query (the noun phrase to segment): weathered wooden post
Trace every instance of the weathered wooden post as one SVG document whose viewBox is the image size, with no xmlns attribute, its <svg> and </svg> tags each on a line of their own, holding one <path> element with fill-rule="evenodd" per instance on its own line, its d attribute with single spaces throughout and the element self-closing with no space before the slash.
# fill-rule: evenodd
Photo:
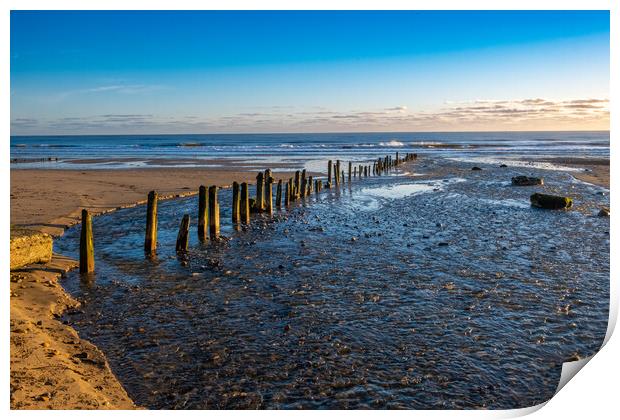
<svg viewBox="0 0 620 420">
<path fill-rule="evenodd" d="M 220 219 L 218 197 L 218 187 L 214 185 L 209 187 L 209 197 L 208 201 L 209 213 L 209 233 L 210 239 L 216 239 L 219 237 L 220 229 Z"/>
<path fill-rule="evenodd" d="M 398 166 L 399 164 L 399 152 L 396 152 L 395 165 Z"/>
<path fill-rule="evenodd" d="M 288 184 L 289 182 L 290 186 L 288 190 L 289 194 L 289 203 L 293 202 L 295 198 L 294 195 L 294 187 L 293 178 L 289 178 Z"/>
<path fill-rule="evenodd" d="M 295 199 L 299 198 L 300 196 L 300 172 L 298 169 L 295 173 L 294 182 L 294 193 Z"/>
<path fill-rule="evenodd" d="M 319 180 L 315 180 L 314 182 L 315 182 L 314 188 L 316 196 L 317 195 L 318 195 L 320 191 Z"/>
<path fill-rule="evenodd" d="M 207 239 L 208 223 L 208 208 L 207 201 L 208 203 L 207 188 L 202 185 L 199 188 L 199 195 L 198 218 L 198 225 L 197 229 L 198 233 L 198 238 L 201 242 Z"/>
<path fill-rule="evenodd" d="M 291 193 L 291 180 L 289 179 L 290 180 L 286 183 L 285 202 L 285 206 L 289 206 L 290 205 Z"/>
<path fill-rule="evenodd" d="M 256 199 L 255 204 L 257 212 L 262 212 L 264 209 L 264 174 L 261 172 L 259 172 L 256 177 Z"/>
<path fill-rule="evenodd" d="M 184 253 L 188 251 L 189 236 L 190 218 L 189 214 L 185 214 L 182 219 L 179 229 L 177 237 L 176 246 L 176 253 Z"/>
<path fill-rule="evenodd" d="M 279 210 L 281 208 L 282 204 L 282 179 L 279 179 L 278 182 L 276 192 L 276 206 Z"/>
<path fill-rule="evenodd" d="M 329 183 L 331 182 L 332 168 L 332 160 L 329 160 L 328 163 L 328 169 L 327 182 Z"/>
<path fill-rule="evenodd" d="M 239 223 L 240 217 L 239 218 L 240 208 L 240 190 L 238 182 L 233 182 L 232 195 L 232 220 L 233 224 Z"/>
<path fill-rule="evenodd" d="M 342 179 L 341 178 L 340 160 L 337 160 L 336 163 L 335 174 L 336 172 L 336 182 L 335 180 L 336 185 L 339 185 Z"/>
<path fill-rule="evenodd" d="M 271 169 L 266 169 L 264 172 L 264 178 L 265 186 L 266 188 L 268 180 L 272 177 L 272 173 Z M 266 192 L 266 189 L 265 190 Z"/>
<path fill-rule="evenodd" d="M 80 273 L 88 273 L 93 272 L 95 267 L 94 256 L 94 246 L 92 226 L 92 218 L 89 212 L 84 208 L 81 213 L 82 220 L 80 240 L 80 252 L 79 267 Z"/>
<path fill-rule="evenodd" d="M 155 191 L 151 191 L 148 193 L 147 208 L 146 229 L 144 248 L 146 254 L 151 254 L 155 252 L 157 245 L 157 213 L 158 195 Z"/>
<path fill-rule="evenodd" d="M 348 182 L 351 183 L 352 175 L 352 162 L 349 161 L 348 166 Z"/>
<path fill-rule="evenodd" d="M 353 178 L 356 178 L 357 176 L 357 167 L 354 167 L 353 170 Z"/>
<path fill-rule="evenodd" d="M 307 195 L 308 195 L 312 194 L 313 190 L 313 176 L 309 176 L 308 179 L 308 190 Z"/>
<path fill-rule="evenodd" d="M 306 183 L 307 181 L 305 177 L 302 177 L 301 180 L 300 192 L 300 196 L 302 199 L 305 198 L 307 189 L 307 185 Z"/>
<path fill-rule="evenodd" d="M 248 185 L 247 181 L 241 184 L 241 195 L 240 210 L 241 222 L 247 224 L 250 222 L 249 196 Z"/>
<path fill-rule="evenodd" d="M 364 169 L 364 177 L 367 177 L 368 175 L 368 168 L 365 164 Z"/>
<path fill-rule="evenodd" d="M 272 189 L 273 183 L 273 179 L 271 176 L 267 179 L 266 184 L 265 195 L 266 207 L 266 211 L 268 215 L 272 215 L 273 213 L 273 187 Z"/>
</svg>

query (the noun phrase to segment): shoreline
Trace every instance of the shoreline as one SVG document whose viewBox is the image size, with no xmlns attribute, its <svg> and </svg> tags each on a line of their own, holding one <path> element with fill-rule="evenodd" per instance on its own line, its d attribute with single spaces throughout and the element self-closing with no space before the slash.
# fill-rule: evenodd
<svg viewBox="0 0 620 420">
<path fill-rule="evenodd" d="M 158 192 L 160 200 L 183 197 L 197 194 L 199 185 L 216 185 L 222 188 L 230 187 L 234 181 L 241 182 L 255 182 L 255 171 L 249 171 L 238 168 L 224 169 L 198 168 L 143 168 L 113 170 L 11 169 L 11 225 L 44 232 L 56 237 L 61 236 L 65 229 L 80 222 L 80 209 L 84 208 L 97 215 L 146 203 L 148 191 L 154 190 Z M 273 174 L 274 178 L 291 176 L 291 172 L 278 171 Z"/>
<path fill-rule="evenodd" d="M 11 271 L 10 319 L 11 323 L 10 354 L 11 409 L 138 409 L 112 371 L 104 354 L 91 342 L 80 337 L 76 329 L 58 320 L 66 311 L 78 310 L 80 304 L 59 283 L 59 278 L 77 267 L 77 261 L 54 253 L 51 261 L 45 264 L 32 264 Z M 254 182 L 255 172 L 221 169 L 177 169 L 148 168 L 127 170 L 41 170 L 37 169 L 11 170 L 11 224 L 49 234 L 54 237 L 62 236 L 67 227 L 80 223 L 81 208 L 87 208 L 94 216 L 144 204 L 152 184 L 158 184 L 164 188 L 158 200 L 166 200 L 198 194 L 196 178 L 201 178 L 222 188 L 229 188 L 233 182 Z M 59 209 L 51 209 L 41 214 L 32 213 L 32 201 L 49 200 L 60 202 L 66 194 L 72 198 Z M 79 200 L 67 190 L 93 187 L 100 186 L 93 193 L 92 201 Z M 289 177 L 292 172 L 274 172 L 274 177 Z M 32 180 L 44 176 L 52 186 Z M 128 186 L 121 178 L 127 177 L 138 183 Z M 40 187 L 49 193 L 42 197 L 35 192 Z M 59 211 L 66 211 L 70 206 L 75 209 L 58 216 Z M 26 190 L 25 196 L 17 196 L 19 189 Z M 191 183 L 197 190 L 190 190 L 186 185 Z M 34 220 L 28 224 L 13 221 Z M 57 363 L 45 363 L 50 359 Z"/>
<path fill-rule="evenodd" d="M 103 353 L 90 342 L 79 337 L 75 330 L 58 319 L 63 312 L 79 307 L 79 302 L 72 298 L 57 281 L 60 276 L 76 266 L 76 261 L 55 254 L 50 264 L 28 266 L 11 272 L 11 409 L 90 408 L 133 409 L 137 408 L 111 370 Z M 196 190 L 189 190 L 187 184 L 198 188 L 198 178 L 226 188 L 235 180 L 253 182 L 255 173 L 235 170 L 146 168 L 126 170 L 49 170 L 33 169 L 11 170 L 11 222 L 29 219 L 33 221 L 28 228 L 59 236 L 63 234 L 65 228 L 79 222 L 80 207 L 62 215 L 57 214 L 78 203 L 83 205 L 97 215 L 146 203 L 146 195 L 153 185 L 160 185 L 161 200 L 197 194 Z M 549 161 L 579 168 L 589 168 L 590 172 L 571 173 L 574 177 L 609 189 L 609 160 L 588 161 L 571 158 L 557 158 Z M 57 202 L 64 199 L 70 190 L 90 190 L 90 195 L 83 197 L 75 194 L 59 208 L 47 208 L 47 212 L 39 213 L 24 211 L 33 208 L 32 204 L 53 198 Z M 289 176 L 290 172 L 274 172 L 274 178 Z M 41 196 L 34 193 L 43 188 L 48 193 Z M 60 363 L 55 365 L 45 363 L 49 358 Z M 20 188 L 25 188 L 26 194 L 17 197 Z M 40 182 L 41 177 L 47 178 L 47 184 Z"/>
<path fill-rule="evenodd" d="M 52 260 L 45 264 L 34 264 L 11 271 L 10 296 L 10 409 L 138 409 L 111 370 L 104 354 L 94 345 L 87 340 L 80 338 L 76 330 L 60 321 L 60 317 L 67 311 L 78 310 L 80 303 L 69 295 L 59 283 L 59 278 L 77 266 L 77 261 L 54 254 Z"/>
</svg>

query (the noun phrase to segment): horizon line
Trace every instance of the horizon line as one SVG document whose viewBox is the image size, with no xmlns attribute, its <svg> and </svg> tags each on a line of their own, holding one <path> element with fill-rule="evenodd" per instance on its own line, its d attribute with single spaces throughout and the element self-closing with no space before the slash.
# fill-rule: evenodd
<svg viewBox="0 0 620 420">
<path fill-rule="evenodd" d="M 65 137 L 92 136 L 164 136 L 187 135 L 191 136 L 208 135 L 272 135 L 315 134 L 370 134 L 387 133 L 402 134 L 425 133 L 433 134 L 444 133 L 507 133 L 517 132 L 521 133 L 554 132 L 605 132 L 610 133 L 610 129 L 594 129 L 592 130 L 454 130 L 432 131 L 336 131 L 314 132 L 224 132 L 202 133 L 122 133 L 99 133 L 77 134 L 10 134 L 10 137 L 32 137 L 61 136 Z"/>
</svg>

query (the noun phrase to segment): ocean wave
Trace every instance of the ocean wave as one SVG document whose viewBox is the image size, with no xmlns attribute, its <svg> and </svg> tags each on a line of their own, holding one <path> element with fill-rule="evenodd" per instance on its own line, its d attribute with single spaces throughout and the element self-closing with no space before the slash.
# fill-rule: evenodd
<svg viewBox="0 0 620 420">
<path fill-rule="evenodd" d="M 402 142 L 397 140 L 389 140 L 391 141 L 383 142 L 379 142 L 379 144 L 377 145 L 384 147 L 402 147 L 406 145 Z"/>
</svg>

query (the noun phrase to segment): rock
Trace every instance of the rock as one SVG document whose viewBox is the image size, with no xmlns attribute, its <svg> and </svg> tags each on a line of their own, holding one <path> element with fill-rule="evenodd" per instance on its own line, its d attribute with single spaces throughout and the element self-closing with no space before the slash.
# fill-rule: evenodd
<svg viewBox="0 0 620 420">
<path fill-rule="evenodd" d="M 478 171 L 483 169 L 482 168 L 475 166 L 470 170 L 474 171 Z"/>
<path fill-rule="evenodd" d="M 50 235 L 26 229 L 16 228 L 12 228 L 10 232 L 10 269 L 12 270 L 33 263 L 45 263 L 50 261 L 52 257 L 52 238 Z"/>
<path fill-rule="evenodd" d="M 501 168 L 505 168 L 509 166 L 505 164 L 501 164 L 500 167 Z"/>
<path fill-rule="evenodd" d="M 610 217 L 610 210 L 607 208 L 603 208 L 599 211 L 598 216 L 601 217 Z"/>
<path fill-rule="evenodd" d="M 541 185 L 545 184 L 543 178 L 531 177 L 524 176 L 520 175 L 522 176 L 517 176 L 512 178 L 512 185 L 519 186 L 529 186 Z"/>
<path fill-rule="evenodd" d="M 551 195 L 538 193 L 535 193 L 530 196 L 531 206 L 547 209 L 561 209 L 568 208 L 572 207 L 573 202 L 571 198 L 568 197 Z"/>
</svg>

